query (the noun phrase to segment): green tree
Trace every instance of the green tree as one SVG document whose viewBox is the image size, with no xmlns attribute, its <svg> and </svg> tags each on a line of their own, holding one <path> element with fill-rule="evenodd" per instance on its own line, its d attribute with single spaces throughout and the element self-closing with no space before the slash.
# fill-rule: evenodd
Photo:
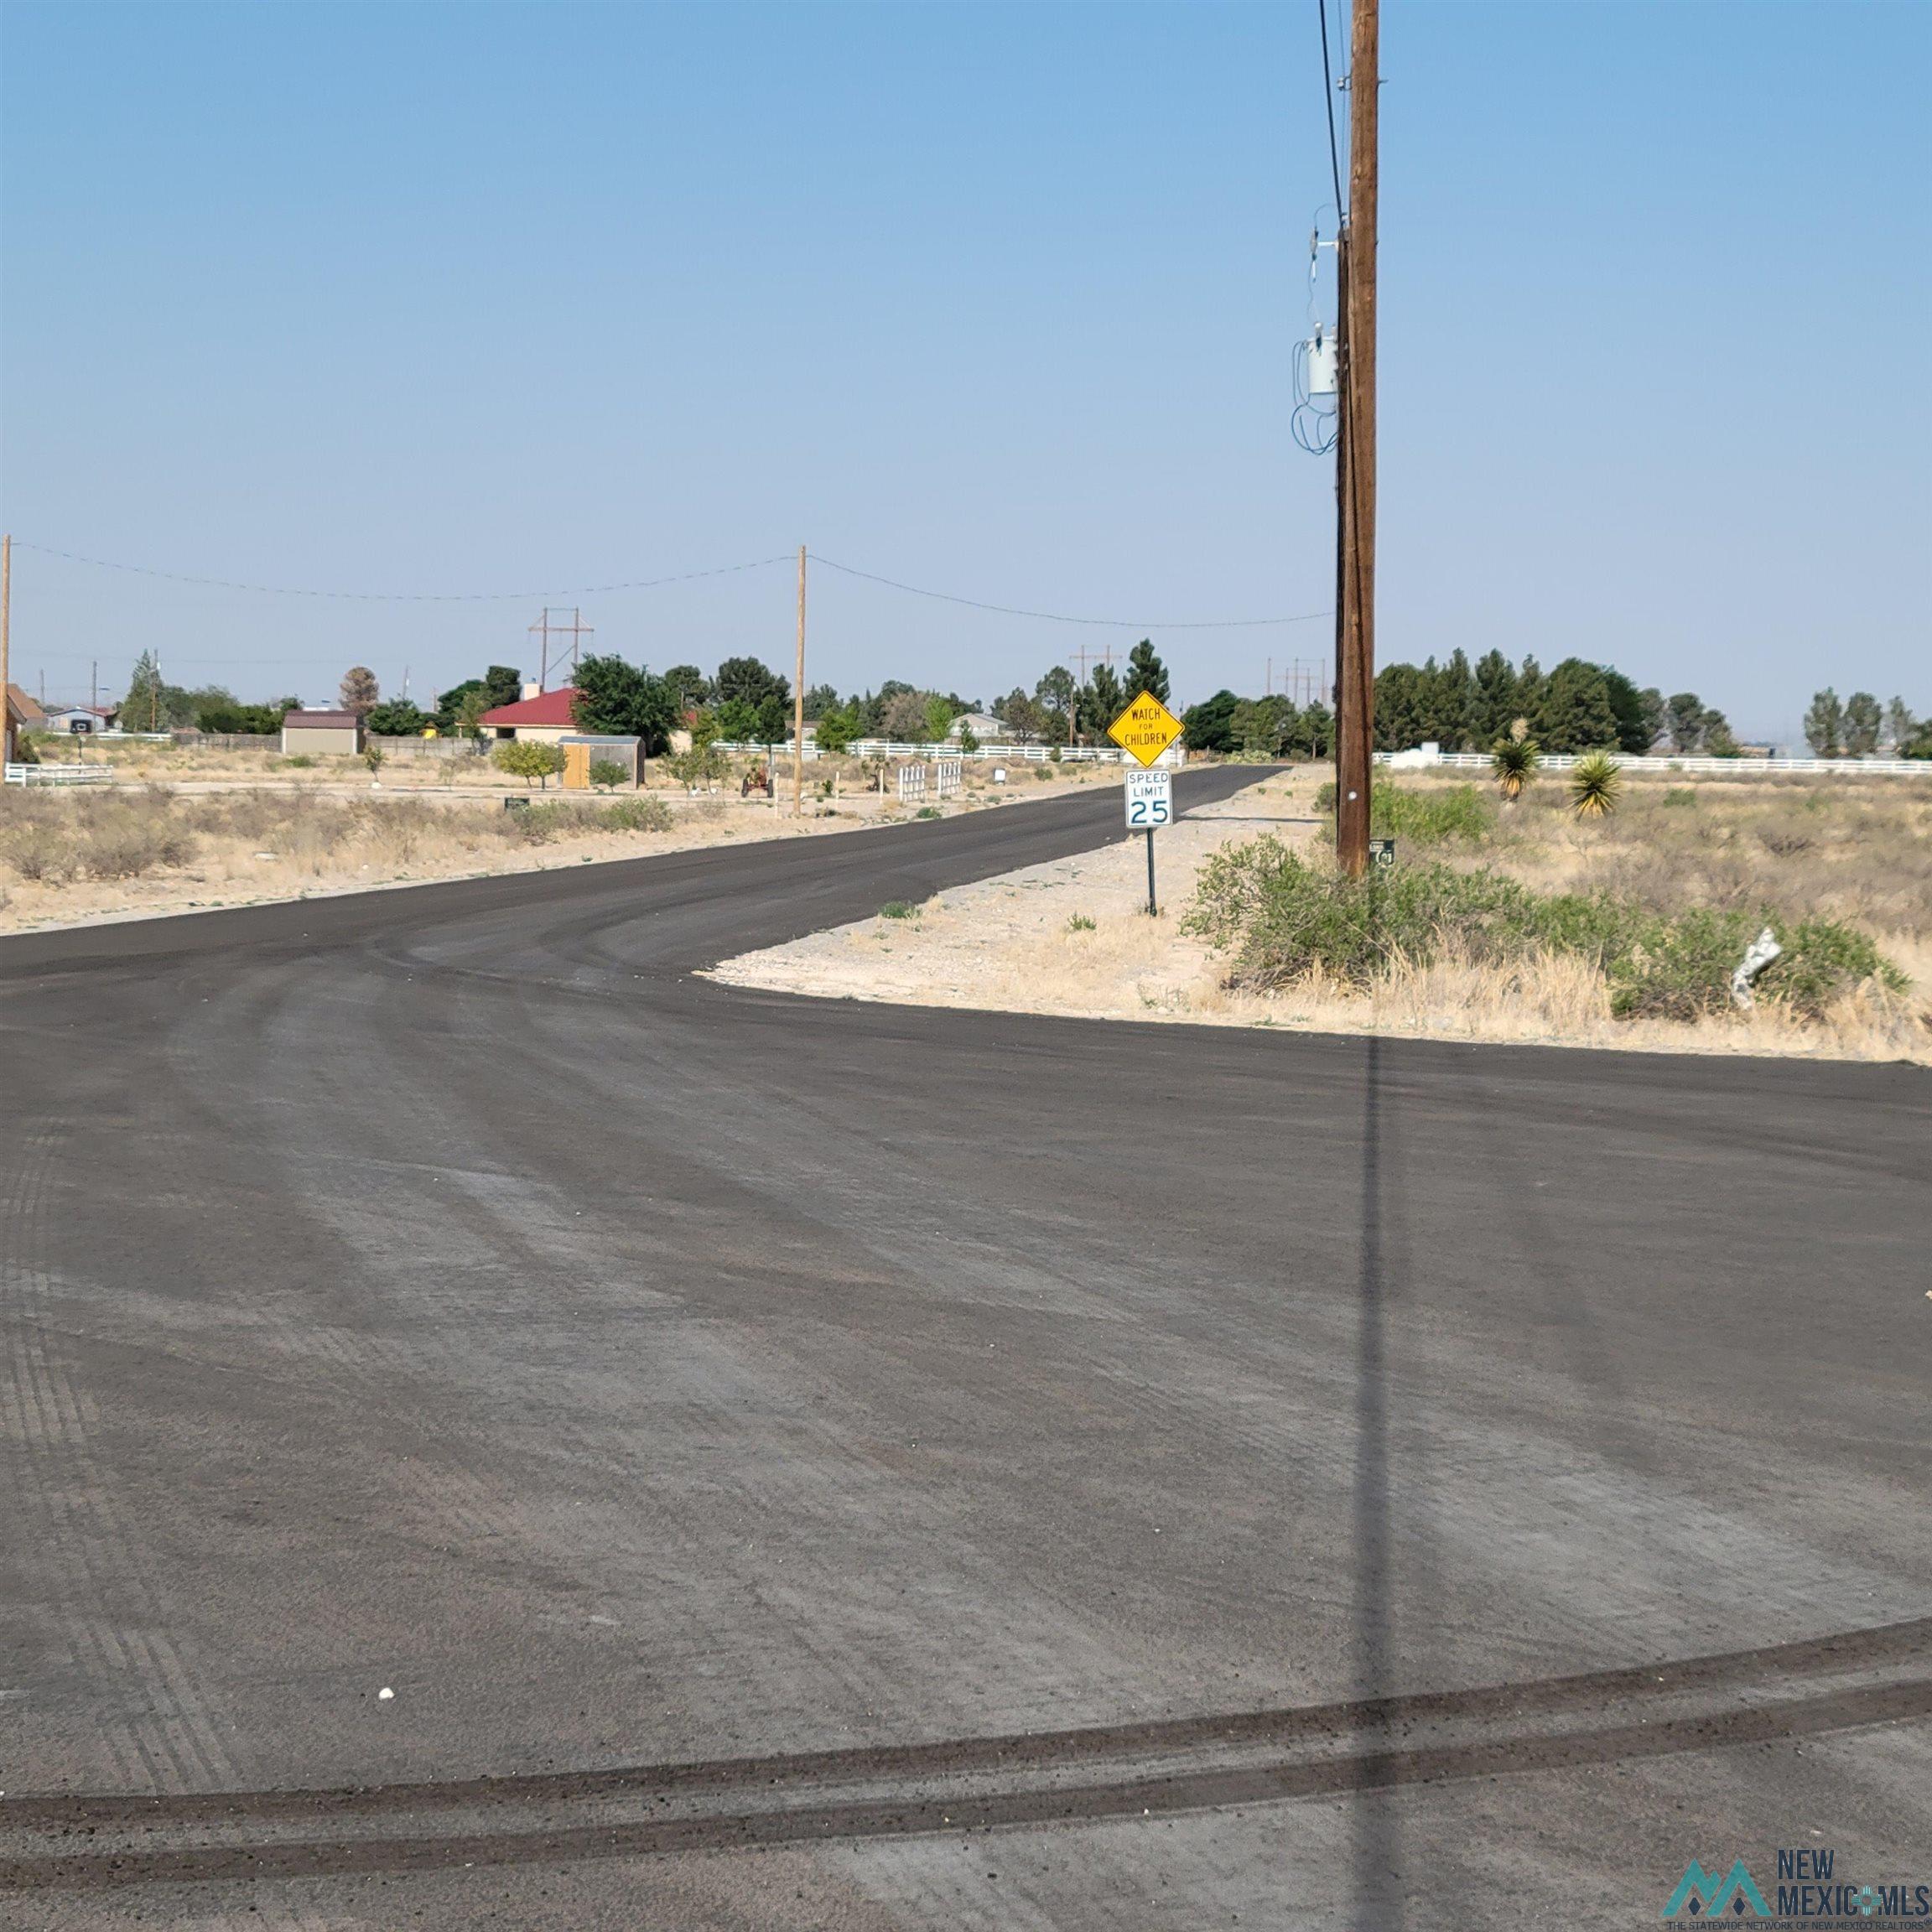
<svg viewBox="0 0 1932 1932">
<path fill-rule="evenodd" d="M 1224 688 L 1207 699 L 1187 709 L 1182 717 L 1188 750 L 1227 754 L 1236 749 L 1238 742 L 1233 728 L 1233 718 L 1239 702 L 1233 692 Z"/>
<path fill-rule="evenodd" d="M 1457 751 L 1473 743 L 1478 703 L 1476 680 L 1464 651 L 1459 647 L 1452 651 L 1447 661 L 1431 676 L 1426 693 L 1426 739 L 1438 742 L 1445 750 Z"/>
<path fill-rule="evenodd" d="M 1493 649 L 1479 658 L 1474 671 L 1475 693 L 1472 707 L 1471 729 L 1480 742 L 1488 742 L 1507 734 L 1519 713 L 1516 707 L 1516 679 L 1509 662 L 1501 652 Z"/>
<path fill-rule="evenodd" d="M 380 687 L 374 673 L 366 666 L 352 666 L 344 675 L 339 686 L 341 708 L 363 718 L 380 700 Z"/>
<path fill-rule="evenodd" d="M 1648 752 L 1655 735 L 1649 721 L 1644 693 L 1625 675 L 1610 666 L 1600 666 L 1615 722 L 1617 747 L 1629 756 L 1641 756 Z"/>
<path fill-rule="evenodd" d="M 474 737 L 480 735 L 481 717 L 491 706 L 486 689 L 479 680 L 475 687 L 462 694 L 451 719 L 451 727 L 466 736 Z"/>
<path fill-rule="evenodd" d="M 1079 707 L 1081 715 L 1092 720 L 1096 732 L 1103 735 L 1126 706 L 1120 680 L 1109 664 L 1104 663 L 1095 665 Z"/>
<path fill-rule="evenodd" d="M 501 665 L 491 665 L 486 669 L 482 680 L 482 690 L 486 701 L 486 709 L 496 709 L 520 701 L 522 692 L 522 680 L 521 673 L 517 668 Z"/>
<path fill-rule="evenodd" d="M 1831 687 L 1816 693 L 1805 716 L 1803 728 L 1805 737 L 1815 755 L 1823 757 L 1838 756 L 1845 742 L 1846 724 L 1844 706 Z"/>
<path fill-rule="evenodd" d="M 1429 673 L 1409 663 L 1394 663 L 1384 667 L 1375 676 L 1374 695 L 1374 719 L 1375 747 L 1387 753 L 1410 749 L 1420 744 L 1426 735 Z"/>
<path fill-rule="evenodd" d="M 588 733 L 638 736 L 647 756 L 667 750 L 669 733 L 679 719 L 677 699 L 669 681 L 613 654 L 585 657 L 580 660 L 574 677 L 572 719 L 579 730 Z"/>
<path fill-rule="evenodd" d="M 934 743 L 944 741 L 948 738 L 953 719 L 959 713 L 952 699 L 935 693 L 927 695 L 925 709 L 924 735 L 926 741 Z"/>
<path fill-rule="evenodd" d="M 408 699 L 392 699 L 374 705 L 365 716 L 366 728 L 372 734 L 386 736 L 416 736 L 431 724 L 431 717 Z"/>
<path fill-rule="evenodd" d="M 527 787 L 533 778 L 546 788 L 549 776 L 563 772 L 566 757 L 561 746 L 534 740 L 510 740 L 499 742 L 491 751 L 492 763 L 509 775 L 523 777 Z"/>
<path fill-rule="evenodd" d="M 735 697 L 721 700 L 709 709 L 709 718 L 715 728 L 717 740 L 730 744 L 745 744 L 765 741 L 761 734 L 758 706 L 743 698 Z"/>
<path fill-rule="evenodd" d="M 180 687 L 167 684 L 162 678 L 158 661 L 151 651 L 143 651 L 137 660 L 127 695 L 119 709 L 120 729 L 132 732 L 164 731 L 192 724 L 196 719 L 193 694 Z"/>
<path fill-rule="evenodd" d="M 1660 691 L 1654 687 L 1644 688 L 1639 693 L 1642 719 L 1646 732 L 1645 751 L 1654 747 L 1665 735 L 1669 723 L 1668 703 Z"/>
<path fill-rule="evenodd" d="M 816 743 L 821 752 L 834 756 L 844 755 L 860 735 L 860 720 L 856 708 L 834 703 L 822 710 L 816 721 Z"/>
<path fill-rule="evenodd" d="M 1853 756 L 1869 756 L 1877 751 L 1884 715 L 1879 701 L 1871 693 L 1861 691 L 1853 693 L 1844 703 L 1844 741 L 1846 750 Z"/>
<path fill-rule="evenodd" d="M 591 786 L 608 792 L 630 779 L 630 771 L 625 764 L 614 759 L 593 759 L 589 765 L 587 775 Z"/>
<path fill-rule="evenodd" d="M 1668 730 L 1673 750 L 1690 755 L 1701 750 L 1706 726 L 1706 708 L 1696 693 L 1685 692 L 1671 696 L 1667 702 Z"/>
<path fill-rule="evenodd" d="M 681 716 L 686 716 L 709 704 L 714 695 L 711 683 L 698 667 L 689 665 L 676 665 L 663 673 L 664 680 L 673 689 Z"/>
<path fill-rule="evenodd" d="M 1133 647 L 1129 655 L 1121 702 L 1123 706 L 1143 692 L 1149 693 L 1165 705 L 1170 698 L 1170 682 L 1167 670 L 1150 640 L 1145 638 Z M 1112 714 L 1106 722 L 1112 723 Z"/>
<path fill-rule="evenodd" d="M 771 671 L 756 657 L 741 657 L 728 659 L 719 665 L 714 684 L 716 702 L 720 704 L 740 699 L 756 709 L 775 700 L 779 709 L 789 715 L 792 693 L 789 680 Z"/>
<path fill-rule="evenodd" d="M 1504 730 L 1513 730 L 1517 719 L 1525 719 L 1533 728 L 1543 702 L 1546 682 L 1537 659 L 1533 655 L 1525 655 L 1515 681 L 1514 714 Z"/>
<path fill-rule="evenodd" d="M 1894 750 L 1911 740 L 1919 730 L 1919 722 L 1901 696 L 1895 695 L 1886 705 L 1885 740 Z"/>
<path fill-rule="evenodd" d="M 838 706 L 839 701 L 836 688 L 829 684 L 820 684 L 808 688 L 804 698 L 803 712 L 806 721 L 815 723 L 823 717 L 828 711 Z"/>
<path fill-rule="evenodd" d="M 1597 666 L 1571 657 L 1554 667 L 1543 689 L 1535 724 L 1538 741 L 1550 753 L 1570 754 L 1614 746 L 1619 740 L 1605 677 Z"/>
<path fill-rule="evenodd" d="M 979 751 L 980 743 L 978 735 L 968 724 L 961 727 L 957 741 L 961 753 L 970 754 Z"/>
</svg>

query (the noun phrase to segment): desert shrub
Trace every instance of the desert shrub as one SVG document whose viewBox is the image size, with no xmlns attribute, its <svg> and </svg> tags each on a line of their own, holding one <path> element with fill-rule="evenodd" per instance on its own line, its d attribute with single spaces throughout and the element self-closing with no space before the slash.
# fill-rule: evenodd
<svg viewBox="0 0 1932 1932">
<path fill-rule="evenodd" d="M 1076 912 L 1069 917 L 1067 928 L 1069 932 L 1093 932 L 1097 929 L 1096 922 L 1090 917 Z"/>
<path fill-rule="evenodd" d="M 901 901 L 889 901 L 880 908 L 880 918 L 894 920 L 906 920 L 918 917 L 918 908 L 911 903 Z"/>
<path fill-rule="evenodd" d="M 600 813 L 600 823 L 610 829 L 658 832 L 671 829 L 675 817 L 669 805 L 661 798 L 633 794 L 618 800 Z"/>
<path fill-rule="evenodd" d="M 923 820 L 937 819 L 943 816 L 942 811 L 937 806 L 927 805 L 920 808 L 914 815 L 917 818 Z"/>
<path fill-rule="evenodd" d="M 1768 924 L 1785 951 L 1757 980 L 1758 997 L 1815 1018 L 1836 1000 L 1867 983 L 1902 992 L 1909 983 L 1869 938 L 1837 921 L 1815 917 L 1789 924 L 1761 910 L 1695 906 L 1664 914 L 1607 891 L 1546 894 L 1485 869 L 1465 873 L 1441 865 L 1409 865 L 1353 881 L 1331 867 L 1311 865 L 1271 835 L 1218 852 L 1205 865 L 1185 927 L 1230 954 L 1229 984 L 1261 990 L 1289 984 L 1317 970 L 1363 991 L 1398 959 L 1426 964 L 1447 951 L 1480 963 L 1507 963 L 1545 951 L 1584 958 L 1606 974 L 1615 1016 L 1691 1020 L 1730 1009 L 1729 978 L 1758 931 Z"/>
<path fill-rule="evenodd" d="M 317 761 L 314 756 L 307 754 L 294 754 L 272 761 L 270 769 L 310 769 L 315 766 Z"/>
<path fill-rule="evenodd" d="M 629 770 L 623 763 L 615 760 L 600 759 L 590 761 L 587 775 L 590 784 L 598 789 L 608 792 L 628 782 L 631 776 Z"/>
<path fill-rule="evenodd" d="M 1443 787 L 1408 789 L 1384 782 L 1373 787 L 1370 800 L 1370 829 L 1373 836 L 1403 839 L 1425 844 L 1479 841 L 1488 838 L 1495 827 L 1495 803 L 1471 783 Z M 1333 816 L 1337 791 L 1332 780 L 1318 788 L 1313 802 L 1317 813 Z"/>
<path fill-rule="evenodd" d="M 1033 770 L 1035 779 L 1044 782 L 1051 782 L 1056 774 L 1043 763 L 1034 766 Z"/>
<path fill-rule="evenodd" d="M 1697 802 L 1696 791 L 1691 787 L 1666 787 L 1662 796 L 1661 804 L 1668 808 L 1694 808 Z"/>
</svg>

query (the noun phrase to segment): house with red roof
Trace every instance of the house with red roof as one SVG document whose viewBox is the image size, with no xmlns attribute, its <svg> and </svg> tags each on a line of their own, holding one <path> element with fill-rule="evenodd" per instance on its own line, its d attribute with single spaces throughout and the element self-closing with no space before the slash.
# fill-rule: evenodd
<svg viewBox="0 0 1932 1932">
<path fill-rule="evenodd" d="M 495 708 L 481 714 L 478 726 L 486 735 L 502 740 L 527 740 L 554 744 L 577 731 L 571 711 L 576 694 L 574 688 L 568 687 L 543 692 L 527 686 L 525 696 L 518 701 Z"/>
</svg>

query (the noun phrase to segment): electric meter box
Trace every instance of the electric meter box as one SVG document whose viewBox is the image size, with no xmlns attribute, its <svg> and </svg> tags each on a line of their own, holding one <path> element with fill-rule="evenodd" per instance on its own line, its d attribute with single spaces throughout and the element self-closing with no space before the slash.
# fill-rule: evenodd
<svg viewBox="0 0 1932 1932">
<path fill-rule="evenodd" d="M 1306 343 L 1307 366 L 1307 391 L 1311 397 L 1335 395 L 1337 387 L 1337 356 L 1336 339 L 1318 334 Z"/>
</svg>

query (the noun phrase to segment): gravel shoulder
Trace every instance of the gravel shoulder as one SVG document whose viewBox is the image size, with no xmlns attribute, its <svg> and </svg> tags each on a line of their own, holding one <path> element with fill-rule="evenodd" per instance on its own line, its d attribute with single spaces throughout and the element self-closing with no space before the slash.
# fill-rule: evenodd
<svg viewBox="0 0 1932 1932">
<path fill-rule="evenodd" d="M 1314 808 L 1327 767 L 1306 767 L 1271 775 L 1225 800 L 1194 808 L 1156 837 L 1159 917 L 1146 916 L 1145 844 L 1136 834 L 1087 854 L 1015 871 L 938 896 L 896 917 L 881 914 L 721 962 L 713 976 L 731 984 L 821 997 L 1093 1018 L 1659 1052 L 1932 1062 L 1932 1037 L 1901 1042 L 1895 1028 L 1797 1025 L 1768 1010 L 1695 1025 L 1612 1020 L 1597 976 L 1571 962 L 1551 961 L 1529 973 L 1504 975 L 1447 964 L 1396 974 L 1373 995 L 1317 984 L 1262 995 L 1228 987 L 1224 961 L 1182 924 L 1202 865 L 1224 845 L 1268 833 L 1300 848 L 1327 839 L 1328 822 Z"/>
</svg>

